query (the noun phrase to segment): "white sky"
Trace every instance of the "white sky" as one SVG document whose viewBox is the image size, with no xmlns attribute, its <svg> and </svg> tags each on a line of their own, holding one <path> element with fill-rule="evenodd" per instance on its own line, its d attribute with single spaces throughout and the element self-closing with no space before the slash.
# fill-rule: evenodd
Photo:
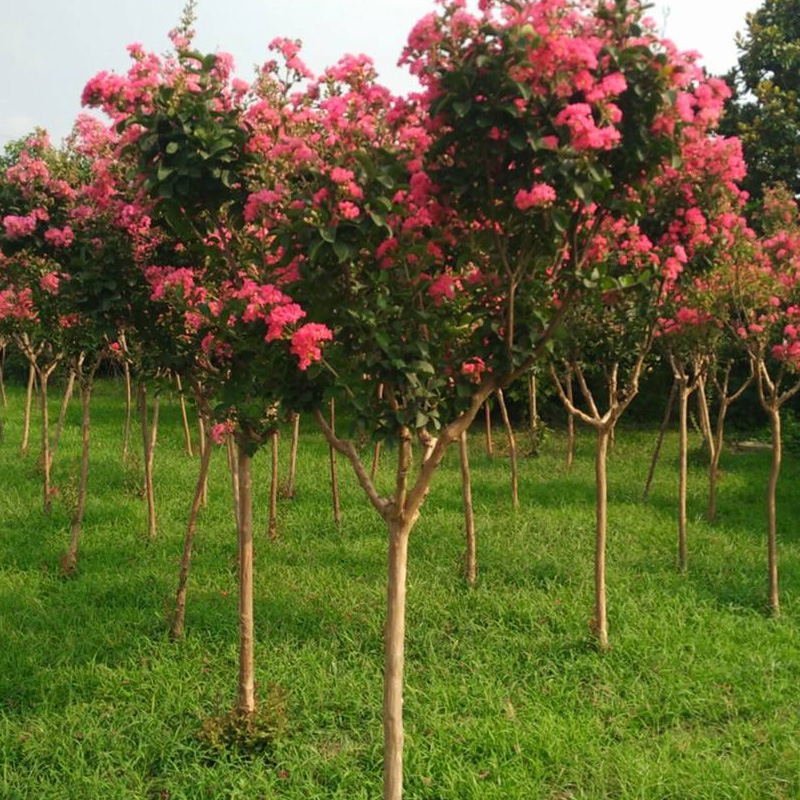
<svg viewBox="0 0 800 800">
<path fill-rule="evenodd" d="M 167 31 L 177 24 L 184 0 L 139 0 L 124 2 L 109 0 L 0 0 L 0 146 L 39 125 L 48 129 L 55 142 L 66 134 L 80 109 L 80 95 L 87 80 L 101 70 L 126 71 L 129 62 L 125 46 L 134 41 L 142 43 L 147 50 L 162 52 L 168 48 Z M 250 79 L 253 66 L 267 59 L 267 45 L 276 35 L 304 40 L 304 58 L 313 70 L 319 70 L 347 52 L 366 53 L 373 57 L 384 82 L 397 92 L 412 87 L 411 79 L 395 65 L 412 24 L 434 7 L 431 0 L 198 0 L 197 44 L 201 49 L 230 51 L 236 59 L 237 75 Z M 725 72 L 736 60 L 734 34 L 744 28 L 745 14 L 761 6 L 761 0 L 658 0 L 651 12 L 667 36 L 684 49 L 700 50 L 711 72 Z"/>
</svg>

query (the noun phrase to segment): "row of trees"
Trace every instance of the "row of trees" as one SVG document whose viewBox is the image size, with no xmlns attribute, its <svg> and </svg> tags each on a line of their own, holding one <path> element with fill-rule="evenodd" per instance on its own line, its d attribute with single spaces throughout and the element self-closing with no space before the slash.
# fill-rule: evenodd
<svg viewBox="0 0 800 800">
<path fill-rule="evenodd" d="M 601 648 L 608 644 L 605 591 L 606 453 L 615 425 L 634 398 L 648 357 L 657 349 L 673 364 L 683 433 L 679 561 L 686 568 L 685 463 L 688 396 L 715 381 L 720 401 L 716 428 L 706 410 L 701 416 L 711 453 L 712 499 L 727 407 L 740 392 L 728 382 L 732 359 L 746 357 L 773 427 L 774 457 L 769 524 L 771 604 L 778 611 L 774 494 L 780 463 L 780 408 L 798 390 L 800 225 L 792 196 L 780 188 L 766 194 L 757 231 L 746 221 L 741 144 L 714 132 L 729 92 L 723 81 L 706 77 L 696 59 L 661 39 L 636 2 L 481 0 L 476 16 L 452 0 L 417 23 L 402 56 L 423 89 L 399 98 L 380 85 L 368 58 L 347 56 L 317 77 L 302 63 L 297 42 L 277 38 L 252 85 L 233 77 L 230 56 L 200 53 L 192 47 L 192 4 L 171 36 L 175 52 L 162 58 L 131 44 L 132 68 L 124 75 L 101 73 L 87 83 L 83 103 L 106 112 L 109 124 L 84 115 L 62 149 L 38 133 L 9 150 L 0 186 L 0 331 L 26 355 L 41 390 L 45 510 L 51 501 L 47 381 L 61 362 L 69 362 L 83 400 L 83 451 L 78 506 L 65 567 L 74 570 L 88 478 L 91 388 L 100 360 L 113 353 L 138 380 L 150 535 L 155 535 L 152 459 L 157 404 L 148 418 L 147 386 L 167 375 L 182 380 L 204 423 L 201 464 L 185 546 L 178 606 L 183 607 L 195 516 L 200 508 L 212 444 L 230 435 L 235 443 L 239 569 L 240 661 L 237 714 L 254 715 L 251 460 L 286 414 L 312 413 L 332 448 L 349 460 L 365 496 L 387 525 L 388 563 L 384 707 L 384 797 L 402 797 L 402 696 L 407 551 L 411 534 L 447 448 L 460 441 L 486 401 L 544 359 L 567 410 L 597 430 L 596 634 Z M 363 435 L 393 444 L 397 474 L 390 494 L 381 495 L 357 444 Z M 353 435 L 343 438 L 323 409 L 328 401 L 345 410 Z"/>
</svg>

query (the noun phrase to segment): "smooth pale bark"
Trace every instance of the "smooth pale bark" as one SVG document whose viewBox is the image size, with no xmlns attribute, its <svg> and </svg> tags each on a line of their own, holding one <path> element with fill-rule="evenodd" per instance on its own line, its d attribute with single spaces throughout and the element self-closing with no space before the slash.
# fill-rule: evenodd
<svg viewBox="0 0 800 800">
<path fill-rule="evenodd" d="M 36 378 L 36 372 L 32 363 L 29 367 L 29 372 L 23 426 L 21 448 L 21 454 L 27 457 L 29 446 L 30 426 L 34 391 Z"/>
<path fill-rule="evenodd" d="M 181 378 L 179 374 L 175 375 L 177 389 L 179 394 L 179 401 L 185 441 L 185 447 L 188 455 L 193 458 L 193 452 L 192 439 L 190 430 L 188 417 L 183 390 Z"/>
<path fill-rule="evenodd" d="M 52 509 L 51 468 L 49 419 L 48 394 L 49 371 L 39 369 L 37 373 L 41 396 L 42 426 L 42 456 L 43 478 L 44 512 L 49 515 Z"/>
<path fill-rule="evenodd" d="M 7 345 L 3 344 L 0 347 L 0 399 L 2 402 L 3 407 L 7 406 L 7 398 L 4 377 L 4 371 L 7 349 Z"/>
<path fill-rule="evenodd" d="M 81 399 L 82 415 L 81 433 L 82 437 L 82 447 L 80 473 L 76 508 L 72 520 L 70 543 L 67 552 L 62 560 L 62 569 L 65 575 L 72 575 L 77 565 L 78 551 L 83 522 L 88 491 L 88 480 L 90 456 L 91 416 L 91 400 L 94 377 L 101 359 L 97 358 L 87 374 L 79 377 Z M 78 369 L 82 368 L 79 363 Z"/>
<path fill-rule="evenodd" d="M 488 401 L 484 405 L 485 427 L 485 432 L 486 452 L 489 457 L 493 456 L 492 424 L 491 415 L 491 410 Z"/>
<path fill-rule="evenodd" d="M 387 586 L 387 617 L 385 627 L 385 661 L 383 718 L 384 740 L 384 800 L 401 800 L 403 792 L 403 686 L 408 542 L 411 525 L 408 521 L 395 521 L 389 523 L 388 581 Z"/>
<path fill-rule="evenodd" d="M 250 717 L 256 710 L 254 664 L 253 570 L 252 503 L 251 488 L 251 457 L 244 446 L 240 444 L 238 448 L 238 477 L 240 506 L 239 511 L 238 543 L 239 565 L 239 671 L 237 705 L 237 712 Z"/>
<path fill-rule="evenodd" d="M 276 541 L 278 537 L 277 510 L 278 486 L 279 476 L 278 472 L 279 468 L 278 432 L 277 429 L 270 433 L 271 455 L 271 476 L 269 506 L 268 536 L 271 541 Z"/>
<path fill-rule="evenodd" d="M 204 489 L 206 485 L 213 444 L 210 439 L 200 443 L 200 469 L 192 502 L 184 542 L 179 571 L 178 585 L 176 593 L 175 607 L 170 628 L 170 638 L 177 640 L 182 638 L 184 632 L 187 589 L 189 571 L 198 515 L 202 502 Z"/>
<path fill-rule="evenodd" d="M 537 381 L 535 373 L 531 372 L 529 375 L 528 384 L 529 406 L 529 423 L 531 437 L 535 436 L 538 422 L 538 408 L 537 385 Z"/>
<path fill-rule="evenodd" d="M 502 390 L 497 390 L 497 397 L 506 433 L 508 443 L 510 459 L 511 481 L 512 503 L 514 510 L 519 510 L 518 477 L 516 440 L 510 421 Z"/>
<path fill-rule="evenodd" d="M 290 452 L 289 468 L 286 493 L 288 498 L 294 498 L 296 490 L 296 473 L 300 426 L 300 415 L 296 412 L 292 414 L 292 436 Z"/>
<path fill-rule="evenodd" d="M 679 379 L 678 386 L 679 426 L 679 485 L 678 508 L 678 569 L 682 572 L 686 572 L 688 568 L 687 523 L 688 452 L 688 405 L 690 393 L 687 381 Z"/>
<path fill-rule="evenodd" d="M 387 594 L 387 619 L 385 627 L 384 752 L 384 799 L 395 800 L 402 798 L 403 738 L 402 703 L 407 551 L 409 535 L 417 519 L 433 478 L 445 455 L 448 447 L 459 439 L 461 433 L 469 427 L 492 392 L 524 374 L 532 365 L 532 360 L 506 376 L 493 376 L 476 390 L 468 409 L 449 424 L 443 427 L 428 456 L 421 464 L 412 485 L 408 474 L 411 461 L 411 434 L 406 428 L 401 432 L 395 488 L 390 497 L 382 497 L 372 483 L 354 442 L 338 439 L 331 429 L 329 422 L 321 411 L 315 411 L 314 416 L 328 443 L 349 460 L 357 480 L 371 504 L 388 525 L 389 547 Z"/>
<path fill-rule="evenodd" d="M 594 624 L 598 645 L 602 649 L 606 649 L 609 645 L 606 600 L 606 560 L 607 538 L 607 461 L 610 433 L 606 425 L 597 428 L 597 436 L 595 460 L 596 498 L 595 577 L 595 603 Z"/>
<path fill-rule="evenodd" d="M 737 401 L 751 384 L 754 377 L 752 368 L 749 376 L 734 393 L 729 391 L 732 361 L 728 361 L 722 372 L 722 380 L 719 379 L 719 372 L 715 369 L 711 373 L 717 392 L 719 406 L 714 431 L 711 430 L 711 423 L 705 391 L 701 400 L 705 405 L 705 414 L 709 431 L 709 440 L 708 444 L 711 455 L 709 466 L 709 501 L 707 515 L 709 520 L 713 521 L 716 517 L 717 503 L 717 484 L 719 475 L 721 455 L 724 447 L 725 424 L 727 413 L 731 405 Z"/>
<path fill-rule="evenodd" d="M 330 467 L 334 521 L 337 526 L 341 526 L 341 514 L 336 453 L 335 449 L 331 445 L 330 450 Z M 335 402 L 332 398 L 330 401 L 330 425 L 331 431 L 335 434 Z"/>
<path fill-rule="evenodd" d="M 127 360 L 123 360 L 125 390 L 125 415 L 123 435 L 122 458 L 123 465 L 127 465 L 130 444 L 132 416 L 132 383 L 130 367 Z"/>
<path fill-rule="evenodd" d="M 468 584 L 473 588 L 476 583 L 477 574 L 476 541 L 471 485 L 471 476 L 468 446 L 467 431 L 463 431 L 459 439 L 459 450 L 462 481 L 462 496 L 465 519 L 466 549 L 465 564 L 465 573 Z"/>
<path fill-rule="evenodd" d="M 376 480 L 379 468 L 382 442 L 378 441 L 374 445 L 372 462 L 370 472 L 370 478 L 373 482 Z"/>
<path fill-rule="evenodd" d="M 569 408 L 567 408 L 567 446 L 565 462 L 567 471 L 571 471 L 574 463 L 575 445 L 575 416 Z M 574 404 L 573 378 L 571 369 L 566 374 L 566 395 L 570 405 Z"/>
<path fill-rule="evenodd" d="M 698 384 L 698 407 L 702 431 L 709 453 L 708 477 L 709 483 L 709 491 L 708 504 L 706 516 L 709 521 L 713 520 L 716 515 L 716 483 L 719 460 L 719 454 L 717 446 L 717 441 L 712 428 L 708 399 L 706 389 L 705 380 L 701 380 Z M 721 397 L 720 401 L 724 408 L 724 401 Z"/>
<path fill-rule="evenodd" d="M 678 385 L 676 381 L 673 381 L 666 409 L 665 414 L 660 427 L 649 470 L 648 475 L 643 494 L 643 499 L 646 500 L 649 495 L 656 468 L 660 455 L 667 428 L 669 424 L 677 395 L 678 391 Z"/>
<path fill-rule="evenodd" d="M 768 483 L 767 493 L 768 537 L 768 579 L 769 605 L 772 615 L 776 617 L 780 615 L 777 550 L 777 528 L 776 495 L 782 460 L 781 420 L 779 407 L 773 406 L 769 411 L 772 440 L 772 458 L 770 475 Z"/>
<path fill-rule="evenodd" d="M 159 424 L 160 404 L 160 394 L 154 394 L 152 409 L 152 416 L 150 422 L 150 445 L 149 449 L 150 471 L 152 477 L 154 465 L 154 458 L 157 441 L 157 437 Z"/>
<path fill-rule="evenodd" d="M 152 470 L 154 461 L 152 457 L 153 437 L 148 422 L 148 407 L 146 382 L 142 379 L 138 385 L 138 400 L 139 406 L 143 449 L 144 483 L 145 498 L 147 513 L 147 526 L 149 540 L 153 540 L 156 535 L 156 524 Z M 153 415 L 155 420 L 157 405 L 155 405 Z"/>
<path fill-rule="evenodd" d="M 76 377 L 75 370 L 71 368 L 68 379 L 64 392 L 55 429 L 52 438 L 50 450 L 51 462 L 55 456 L 68 411 L 69 405 L 73 396 Z"/>
<path fill-rule="evenodd" d="M 237 455 L 232 435 L 228 435 L 226 441 L 229 471 L 231 478 L 231 484 L 233 500 L 234 516 L 236 521 L 237 529 L 240 525 L 240 511 L 241 507 L 240 498 L 239 472 L 237 459 Z"/>
<path fill-rule="evenodd" d="M 203 414 L 200 410 L 198 405 L 198 419 L 197 417 L 199 439 L 198 444 L 201 461 L 205 456 L 205 450 L 208 446 L 207 442 L 212 440 L 206 438 L 206 427 Z M 202 504 L 204 508 L 208 506 L 208 478 L 206 476 L 203 482 L 202 491 Z"/>
<path fill-rule="evenodd" d="M 589 409 L 588 413 L 576 406 L 559 378 L 554 365 L 549 366 L 554 385 L 567 411 L 595 429 L 597 435 L 595 457 L 596 517 L 595 540 L 595 602 L 593 626 L 599 649 L 603 650 L 608 647 L 608 633 L 606 593 L 607 505 L 607 462 L 611 433 L 622 415 L 638 393 L 639 380 L 650 345 L 649 340 L 642 349 L 637 360 L 631 369 L 622 393 L 619 384 L 619 364 L 615 363 L 611 368 L 605 371 L 608 389 L 608 409 L 603 414 L 597 404 L 580 365 L 576 362 L 570 365 L 566 375 L 574 374 L 584 400 Z"/>
</svg>

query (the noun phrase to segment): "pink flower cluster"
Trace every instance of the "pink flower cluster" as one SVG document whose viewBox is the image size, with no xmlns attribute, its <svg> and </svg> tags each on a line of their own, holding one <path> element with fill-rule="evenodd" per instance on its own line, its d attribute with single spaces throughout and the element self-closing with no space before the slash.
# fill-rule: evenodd
<svg viewBox="0 0 800 800">
<path fill-rule="evenodd" d="M 515 204 L 518 209 L 525 211 L 531 208 L 545 208 L 551 206 L 556 200 L 556 192 L 554 188 L 547 184 L 543 183 L 535 183 L 529 191 L 521 190 L 515 195 Z"/>
<path fill-rule="evenodd" d="M 228 436 L 234 432 L 236 427 L 235 422 L 230 419 L 224 421 L 216 424 L 211 429 L 210 434 L 213 441 L 218 445 L 224 444 Z"/>
<path fill-rule="evenodd" d="M 299 358 L 299 368 L 304 371 L 314 362 L 319 361 L 322 357 L 320 345 L 322 341 L 329 341 L 333 339 L 333 333 L 327 326 L 316 323 L 307 323 L 296 330 L 291 337 L 290 351 Z"/>
<path fill-rule="evenodd" d="M 476 356 L 463 363 L 461 369 L 461 374 L 469 376 L 470 382 L 477 384 L 481 382 L 481 375 L 487 370 L 487 366 L 485 362 L 482 358 Z"/>
<path fill-rule="evenodd" d="M 30 235 L 35 231 L 37 224 L 37 218 L 32 214 L 23 216 L 13 215 L 8 215 L 3 218 L 3 226 L 7 237 L 11 240 L 16 240 Z"/>
<path fill-rule="evenodd" d="M 60 281 L 60 277 L 58 273 L 54 271 L 45 275 L 40 278 L 39 285 L 42 290 L 52 295 L 57 295 L 59 290 Z"/>
<path fill-rule="evenodd" d="M 74 234 L 72 228 L 67 225 L 63 229 L 51 228 L 45 232 L 44 237 L 47 243 L 56 248 L 66 248 L 70 246 L 74 240 Z"/>
<path fill-rule="evenodd" d="M 36 314 L 32 300 L 32 292 L 30 288 L 27 288 L 17 291 L 14 287 L 10 287 L 0 292 L 0 320 L 10 318 L 19 321 L 36 319 Z"/>
<path fill-rule="evenodd" d="M 598 127 L 595 121 L 591 105 L 584 103 L 574 103 L 563 109 L 556 117 L 554 121 L 556 125 L 567 127 L 570 132 L 572 145 L 576 151 L 595 150 L 610 150 L 617 146 L 622 138 L 620 132 L 616 127 L 610 126 Z M 618 118 L 613 120 L 618 122 L 621 118 L 621 113 Z"/>
</svg>

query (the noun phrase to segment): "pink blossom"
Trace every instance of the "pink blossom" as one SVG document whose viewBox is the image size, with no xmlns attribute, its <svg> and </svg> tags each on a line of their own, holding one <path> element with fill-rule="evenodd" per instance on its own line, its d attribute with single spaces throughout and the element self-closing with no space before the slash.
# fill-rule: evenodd
<svg viewBox="0 0 800 800">
<path fill-rule="evenodd" d="M 51 272 L 41 277 L 39 283 L 40 288 L 52 295 L 57 295 L 58 293 L 60 280 L 57 272 Z"/>
<path fill-rule="evenodd" d="M 212 440 L 218 445 L 224 444 L 228 436 L 235 431 L 235 422 L 229 419 L 222 422 L 218 423 L 213 426 L 210 433 Z"/>
<path fill-rule="evenodd" d="M 354 180 L 355 174 L 350 170 L 339 167 L 334 167 L 330 173 L 331 180 L 336 183 L 348 183 Z"/>
<path fill-rule="evenodd" d="M 22 238 L 33 233 L 37 224 L 37 219 L 32 213 L 26 216 L 8 215 L 3 218 L 3 224 L 7 237 L 12 240 Z"/>
<path fill-rule="evenodd" d="M 349 201 L 341 201 L 338 205 L 338 209 L 344 218 L 351 220 L 358 218 L 360 214 L 360 209 L 356 204 Z"/>
<path fill-rule="evenodd" d="M 471 376 L 470 381 L 474 383 L 480 383 L 482 374 L 487 368 L 483 359 L 479 357 L 474 357 L 462 364 L 461 372 L 462 374 Z"/>
<path fill-rule="evenodd" d="M 547 207 L 553 204 L 556 199 L 556 193 L 554 188 L 544 183 L 538 183 L 533 185 L 530 191 L 520 190 L 515 197 L 515 204 L 517 208 L 523 211 L 536 207 Z"/>
<path fill-rule="evenodd" d="M 307 315 L 300 306 L 294 303 L 288 303 L 275 306 L 269 313 L 266 318 L 269 328 L 264 340 L 269 342 L 282 337 L 286 326 L 296 323 Z"/>
<path fill-rule="evenodd" d="M 74 239 L 74 235 L 72 229 L 66 225 L 63 229 L 53 228 L 48 229 L 44 235 L 45 240 L 52 246 L 56 248 L 69 247 L 72 243 Z"/>
<path fill-rule="evenodd" d="M 292 336 L 290 351 L 300 359 L 299 370 L 306 370 L 312 362 L 320 361 L 322 355 L 320 342 L 333 340 L 333 333 L 327 326 L 316 323 L 307 323 L 296 330 Z"/>
</svg>

